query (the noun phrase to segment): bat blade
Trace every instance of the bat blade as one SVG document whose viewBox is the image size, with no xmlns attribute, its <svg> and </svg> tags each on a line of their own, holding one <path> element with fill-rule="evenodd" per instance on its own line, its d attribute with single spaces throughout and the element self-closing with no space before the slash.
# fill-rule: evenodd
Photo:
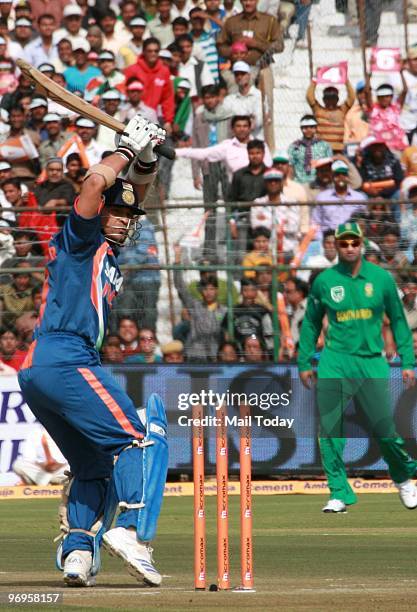
<svg viewBox="0 0 417 612">
<path fill-rule="evenodd" d="M 36 85 L 38 90 L 45 91 L 44 95 L 50 99 L 75 112 L 95 122 L 110 128 L 119 133 L 123 132 L 124 124 L 116 119 L 65 89 L 51 79 L 22 59 L 17 59 L 16 62 L 23 74 L 32 80 Z"/>
<path fill-rule="evenodd" d="M 43 94 L 46 97 L 56 102 L 82 116 L 90 119 L 96 123 L 103 125 L 113 130 L 118 133 L 122 133 L 125 127 L 123 123 L 79 97 L 64 88 L 22 59 L 17 59 L 16 62 L 23 74 L 34 82 L 38 92 Z M 175 159 L 175 149 L 167 145 L 163 144 L 154 147 L 154 151 L 167 158 L 173 160 Z"/>
</svg>

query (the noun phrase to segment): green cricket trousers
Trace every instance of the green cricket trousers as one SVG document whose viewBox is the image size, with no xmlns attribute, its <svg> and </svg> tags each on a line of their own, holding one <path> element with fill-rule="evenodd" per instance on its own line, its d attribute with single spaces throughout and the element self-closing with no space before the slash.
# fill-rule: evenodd
<svg viewBox="0 0 417 612">
<path fill-rule="evenodd" d="M 353 398 L 356 407 L 365 416 L 369 435 L 376 438 L 392 479 L 397 484 L 414 477 L 417 467 L 417 462 L 412 460 L 404 448 L 404 441 L 396 431 L 391 409 L 389 385 L 389 366 L 382 356 L 361 357 L 332 351 L 326 348 L 321 355 L 318 370 L 317 397 L 320 425 L 320 435 L 319 440 L 322 462 L 332 499 L 338 499 L 348 505 L 357 502 L 356 495 L 348 482 L 343 457 L 343 452 L 346 444 L 344 414 L 348 404 Z"/>
</svg>

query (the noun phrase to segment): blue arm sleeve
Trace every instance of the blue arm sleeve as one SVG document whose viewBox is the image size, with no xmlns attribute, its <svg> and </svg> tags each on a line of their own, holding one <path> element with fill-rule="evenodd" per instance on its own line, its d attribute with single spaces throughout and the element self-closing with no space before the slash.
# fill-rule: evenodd
<svg viewBox="0 0 417 612">
<path fill-rule="evenodd" d="M 79 215 L 76 210 L 76 203 L 75 203 L 57 239 L 62 249 L 69 253 L 90 255 L 91 251 L 95 251 L 97 247 L 101 242 L 101 217 L 98 215 L 90 219 L 86 219 Z"/>
</svg>

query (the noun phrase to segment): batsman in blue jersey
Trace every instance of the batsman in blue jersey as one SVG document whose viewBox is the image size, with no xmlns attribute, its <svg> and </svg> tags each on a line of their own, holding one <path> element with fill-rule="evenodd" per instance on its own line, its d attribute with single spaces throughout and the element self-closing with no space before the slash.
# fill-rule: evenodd
<svg viewBox="0 0 417 612">
<path fill-rule="evenodd" d="M 51 241 L 39 321 L 30 350 L 19 374 L 19 380 L 23 395 L 34 414 L 49 432 L 69 462 L 71 474 L 60 508 L 62 538 L 57 555 L 57 565 L 64 573 L 64 582 L 70 586 L 92 586 L 100 566 L 100 544 L 123 560 L 131 574 L 150 585 L 159 586 L 162 577 L 154 567 L 149 543 L 154 537 L 166 479 L 168 459 L 165 412 L 160 398 L 154 394 L 149 398 L 145 410 L 138 414 L 131 400 L 101 366 L 99 355 L 112 302 L 123 282 L 117 261 L 118 250 L 134 240 L 139 224 L 139 216 L 145 213 L 140 206 L 155 175 L 157 162 L 153 147 L 165 141 L 165 131 L 137 115 L 127 125 L 114 153 L 88 170 L 80 195 L 62 229 Z M 114 528 L 110 528 L 118 507 L 119 511 Z"/>
</svg>

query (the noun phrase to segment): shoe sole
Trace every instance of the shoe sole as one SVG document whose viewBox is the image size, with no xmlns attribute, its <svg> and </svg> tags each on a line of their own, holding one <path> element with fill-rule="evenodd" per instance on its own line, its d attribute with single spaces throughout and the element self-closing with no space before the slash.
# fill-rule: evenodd
<svg viewBox="0 0 417 612">
<path fill-rule="evenodd" d="M 91 587 L 95 585 L 95 580 L 92 576 L 87 582 L 81 578 L 78 574 L 69 574 L 65 576 L 64 577 L 64 583 L 69 587 Z"/>
<path fill-rule="evenodd" d="M 138 580 L 142 581 L 147 585 L 151 587 L 159 587 L 162 581 L 162 577 L 157 584 L 157 582 L 153 582 L 142 572 L 125 558 L 120 551 L 116 550 L 110 543 L 103 538 L 103 546 L 105 549 L 112 557 L 116 557 L 122 560 L 127 569 L 128 573 Z"/>
<path fill-rule="evenodd" d="M 336 510 L 324 509 L 321 511 L 324 513 L 333 513 L 340 514 L 347 513 L 347 511 L 346 509 L 337 511 Z"/>
</svg>

